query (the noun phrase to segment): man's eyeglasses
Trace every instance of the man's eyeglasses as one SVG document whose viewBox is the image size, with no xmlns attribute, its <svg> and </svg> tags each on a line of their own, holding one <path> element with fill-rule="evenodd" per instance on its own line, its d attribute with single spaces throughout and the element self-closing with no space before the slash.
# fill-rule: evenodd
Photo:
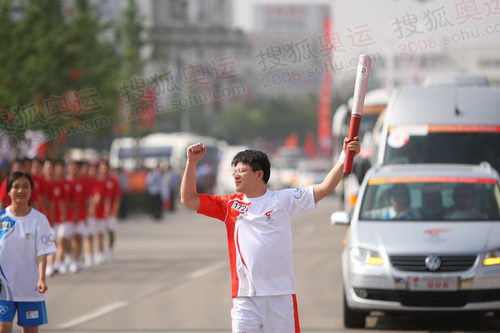
<svg viewBox="0 0 500 333">
<path fill-rule="evenodd" d="M 232 175 L 233 177 L 237 175 L 241 176 L 241 175 L 245 174 L 248 170 L 247 168 L 241 168 L 237 169 L 233 169 Z"/>
</svg>

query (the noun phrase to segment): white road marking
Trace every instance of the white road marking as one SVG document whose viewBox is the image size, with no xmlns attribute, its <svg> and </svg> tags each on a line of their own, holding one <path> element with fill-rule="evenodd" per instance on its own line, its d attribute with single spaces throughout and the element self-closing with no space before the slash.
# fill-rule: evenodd
<svg viewBox="0 0 500 333">
<path fill-rule="evenodd" d="M 77 326 L 105 315 L 115 311 L 128 305 L 129 305 L 129 302 L 123 301 L 118 301 L 102 307 L 90 313 L 74 319 L 62 324 L 57 327 L 63 329 L 68 329 Z M 189 279 L 196 279 L 202 277 L 211 273 L 225 266 L 225 262 L 220 261 L 199 270 L 194 271 L 188 275 Z"/>
<path fill-rule="evenodd" d="M 68 329 L 84 323 L 105 315 L 124 307 L 128 305 L 130 302 L 122 301 L 118 301 L 105 306 L 98 309 L 90 313 L 74 319 L 67 322 L 58 326 L 58 328 L 64 329 Z"/>
<path fill-rule="evenodd" d="M 196 279 L 209 274 L 225 266 L 225 262 L 223 262 L 221 261 L 209 266 L 193 272 L 188 275 L 189 278 L 192 279 Z"/>
</svg>

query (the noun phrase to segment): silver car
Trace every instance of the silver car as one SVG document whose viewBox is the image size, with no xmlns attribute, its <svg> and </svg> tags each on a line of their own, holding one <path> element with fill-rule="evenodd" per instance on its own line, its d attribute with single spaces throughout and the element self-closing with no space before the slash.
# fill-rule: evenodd
<svg viewBox="0 0 500 333">
<path fill-rule="evenodd" d="M 344 326 L 348 328 L 365 328 L 365 318 L 372 311 L 394 312 L 405 311 L 409 312 L 468 311 L 487 312 L 500 311 L 500 200 L 499 177 L 495 170 L 486 163 L 479 166 L 426 164 L 385 166 L 371 169 L 363 181 L 358 201 L 351 217 L 345 212 L 335 212 L 331 218 L 333 224 L 350 224 L 346 245 L 342 255 L 344 302 Z"/>
</svg>

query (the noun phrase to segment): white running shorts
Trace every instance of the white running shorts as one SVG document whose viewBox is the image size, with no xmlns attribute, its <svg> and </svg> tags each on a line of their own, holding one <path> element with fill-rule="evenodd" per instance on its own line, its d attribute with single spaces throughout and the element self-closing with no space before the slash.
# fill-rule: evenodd
<svg viewBox="0 0 500 333">
<path fill-rule="evenodd" d="M 88 236 L 91 236 L 97 233 L 96 226 L 96 219 L 93 217 L 87 217 L 87 228 Z"/>
<path fill-rule="evenodd" d="M 75 225 L 75 233 L 84 237 L 86 237 L 90 235 L 89 229 L 86 222 L 82 220 L 78 221 L 77 221 Z"/>
<path fill-rule="evenodd" d="M 106 221 L 107 226 L 107 230 L 113 232 L 117 230 L 118 222 L 116 217 L 109 217 Z"/>
<path fill-rule="evenodd" d="M 69 222 L 63 222 L 58 224 L 54 227 L 55 231 L 56 238 L 59 239 L 64 238 L 68 239 L 72 237 L 74 233 L 74 227 L 73 223 Z"/>
<path fill-rule="evenodd" d="M 300 328 L 297 303 L 295 295 L 279 295 L 277 296 L 263 296 L 241 297 L 233 298 L 233 307 L 231 311 L 232 323 L 232 333 L 300 333 Z"/>
<path fill-rule="evenodd" d="M 87 222 L 90 235 L 91 234 L 96 234 L 105 233 L 107 230 L 107 224 L 106 219 L 97 219 L 92 217 L 88 217 Z"/>
</svg>

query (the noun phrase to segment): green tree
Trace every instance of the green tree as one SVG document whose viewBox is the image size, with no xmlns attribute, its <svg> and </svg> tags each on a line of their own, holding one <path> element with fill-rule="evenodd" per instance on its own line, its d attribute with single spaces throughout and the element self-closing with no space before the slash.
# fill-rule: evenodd
<svg viewBox="0 0 500 333">
<path fill-rule="evenodd" d="M 127 5 L 123 11 L 121 17 L 117 32 L 119 47 L 122 59 L 122 72 L 125 78 L 130 78 L 135 75 L 142 75 L 143 73 L 144 61 L 141 56 L 140 51 L 146 43 L 143 37 L 145 29 L 143 25 L 143 18 L 140 14 L 139 9 L 135 0 L 127 0 Z"/>
<path fill-rule="evenodd" d="M 98 113 L 93 112 L 79 115 L 81 119 L 93 118 L 97 115 L 106 116 L 112 124 L 116 123 L 117 115 L 118 93 L 117 88 L 120 78 L 120 72 L 121 58 L 116 48 L 111 22 L 101 22 L 98 7 L 91 6 L 88 0 L 76 0 L 75 5 L 75 14 L 68 22 L 64 41 L 65 53 L 68 62 L 69 72 L 64 75 L 67 86 L 76 91 L 88 88 L 95 88 L 99 95 L 99 100 L 104 108 Z M 86 134 L 84 142 L 94 146 L 112 135 L 112 127 L 103 127 Z"/>
<path fill-rule="evenodd" d="M 316 125 L 316 101 L 311 97 L 302 97 L 304 98 L 258 100 L 247 105 L 245 104 L 235 105 L 225 112 L 220 115 L 220 131 L 219 136 L 229 142 L 237 144 L 248 143 L 258 139 L 262 139 L 272 141 L 280 145 L 286 137 L 293 133 L 298 134 L 300 138 L 304 138 L 308 132 L 315 131 Z"/>
<path fill-rule="evenodd" d="M 0 52 L 0 77 L 2 81 L 0 88 L 0 100 L 3 108 L 10 108 L 16 105 L 29 103 L 38 95 L 46 96 L 59 93 L 64 89 L 65 83 L 60 80 L 60 75 L 65 72 L 64 62 L 59 61 L 60 57 L 64 50 L 63 38 L 64 32 L 64 22 L 62 14 L 60 1 L 47 0 L 33 1 L 22 1 L 0 0 L 0 34 L 3 46 Z"/>
<path fill-rule="evenodd" d="M 116 108 L 117 97 L 117 76 L 120 61 L 112 40 L 105 38 L 105 34 L 111 27 L 100 22 L 98 9 L 90 6 L 88 0 L 77 0 L 72 11 L 62 5 L 67 3 L 60 0 L 28 0 L 22 1 L 0 0 L 0 36 L 2 43 L 0 53 L 0 109 L 10 110 L 14 117 L 20 117 L 15 113 L 16 106 L 27 105 L 34 102 L 42 119 L 49 111 L 44 102 L 53 97 L 67 96 L 70 91 L 78 92 L 83 89 L 92 88 L 99 93 L 98 99 L 104 108 L 89 114 L 81 113 L 77 115 L 56 117 L 29 124 L 29 129 L 42 129 L 69 124 L 100 115 L 110 116 Z M 71 137 L 70 140 L 96 144 L 111 133 L 111 127 L 101 129 Z"/>
</svg>

